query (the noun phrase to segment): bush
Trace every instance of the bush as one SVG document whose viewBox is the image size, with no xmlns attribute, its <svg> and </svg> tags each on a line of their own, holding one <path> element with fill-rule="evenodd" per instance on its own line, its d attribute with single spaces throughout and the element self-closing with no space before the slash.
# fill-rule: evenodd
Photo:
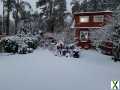
<svg viewBox="0 0 120 90">
<path fill-rule="evenodd" d="M 37 48 L 39 44 L 38 40 L 39 39 L 35 37 L 31 37 L 23 36 L 25 37 L 14 36 L 10 36 L 12 37 L 7 37 L 3 38 L 0 42 L 0 44 L 3 48 L 5 52 L 10 53 L 15 53 L 24 54 L 33 52 L 33 50 Z"/>
<path fill-rule="evenodd" d="M 3 47 L 0 42 L 0 52 L 3 52 Z"/>
<path fill-rule="evenodd" d="M 38 47 L 39 43 L 37 42 L 40 42 L 36 39 L 27 39 L 29 40 L 25 40 L 25 42 L 28 46 L 28 48 L 36 49 Z"/>
<path fill-rule="evenodd" d="M 24 44 L 19 45 L 18 53 L 21 54 L 25 54 L 34 52 L 33 51 L 33 49 L 31 47 L 30 49 L 28 45 L 24 43 Z"/>
<path fill-rule="evenodd" d="M 2 40 L 0 44 L 1 44 L 5 52 L 10 53 L 17 53 L 18 49 L 18 45 L 16 41 L 13 41 L 9 39 L 6 40 L 5 38 L 4 40 Z"/>
<path fill-rule="evenodd" d="M 21 45 L 20 47 L 19 45 L 18 53 L 21 54 L 27 54 L 27 50 L 28 46 L 26 45 Z"/>
</svg>

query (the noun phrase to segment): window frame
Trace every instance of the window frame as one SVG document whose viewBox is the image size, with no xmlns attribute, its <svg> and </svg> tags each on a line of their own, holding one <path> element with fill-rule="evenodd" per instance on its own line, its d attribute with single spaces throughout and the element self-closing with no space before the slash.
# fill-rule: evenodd
<svg viewBox="0 0 120 90">
<path fill-rule="evenodd" d="M 104 22 L 104 15 L 95 15 L 95 16 L 93 16 L 93 22 Z M 100 20 L 100 19 L 102 19 Z M 101 18 L 100 17 L 101 17 Z M 96 20 L 97 19 L 97 20 Z"/>
<path fill-rule="evenodd" d="M 90 22 L 90 16 L 80 16 L 80 23 L 89 23 Z M 87 19 L 84 21 L 84 20 L 82 20 L 84 18 L 87 17 Z M 82 19 L 81 18 L 82 18 Z M 86 20 L 87 20 L 87 21 Z"/>
</svg>

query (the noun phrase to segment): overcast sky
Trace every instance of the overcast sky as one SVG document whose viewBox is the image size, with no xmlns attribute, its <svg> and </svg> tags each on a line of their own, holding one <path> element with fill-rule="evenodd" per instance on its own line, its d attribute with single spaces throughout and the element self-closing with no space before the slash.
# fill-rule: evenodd
<svg viewBox="0 0 120 90">
<path fill-rule="evenodd" d="M 33 10 L 36 11 L 37 10 L 35 4 L 36 6 L 36 1 L 39 1 L 37 0 L 23 0 L 29 2 L 32 6 Z M 70 11 L 71 11 L 71 9 L 70 2 L 73 0 L 66 0 L 67 6 L 67 10 Z M 2 15 L 2 9 L 3 11 L 2 7 L 2 3 L 0 1 L 0 15 Z"/>
<path fill-rule="evenodd" d="M 36 4 L 35 2 L 39 0 L 23 0 L 29 2 L 32 6 L 32 7 L 34 10 L 35 12 L 36 9 L 35 3 Z M 1 15 L 3 10 L 2 9 L 2 3 L 0 1 L 0 15 Z"/>
</svg>

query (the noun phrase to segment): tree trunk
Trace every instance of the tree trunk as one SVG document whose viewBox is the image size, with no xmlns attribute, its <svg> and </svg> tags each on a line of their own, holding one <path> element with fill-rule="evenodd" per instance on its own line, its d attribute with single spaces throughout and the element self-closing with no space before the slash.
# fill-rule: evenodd
<svg viewBox="0 0 120 90">
<path fill-rule="evenodd" d="M 17 30 L 18 20 L 15 20 L 15 36 L 17 34 Z"/>
<path fill-rule="evenodd" d="M 7 13 L 6 26 L 6 35 L 9 35 L 9 28 L 10 24 L 9 26 L 10 22 L 10 0 L 7 0 Z"/>
<path fill-rule="evenodd" d="M 19 20 L 19 15 L 18 17 L 19 10 L 18 9 L 19 7 L 17 5 L 16 9 L 16 13 L 15 24 L 15 34 L 17 34 L 17 28 Z M 21 1 L 17 0 L 18 5 L 20 2 Z"/>
<path fill-rule="evenodd" d="M 15 34 L 17 34 L 17 30 L 18 22 L 19 20 L 17 19 L 19 19 L 18 16 L 18 9 L 17 9 L 15 22 Z"/>
</svg>

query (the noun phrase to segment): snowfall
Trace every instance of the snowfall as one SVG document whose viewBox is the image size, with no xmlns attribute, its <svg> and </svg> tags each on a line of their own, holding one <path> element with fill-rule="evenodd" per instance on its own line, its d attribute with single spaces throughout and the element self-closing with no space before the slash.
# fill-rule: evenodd
<svg viewBox="0 0 120 90">
<path fill-rule="evenodd" d="M 81 50 L 80 57 L 79 59 L 70 58 L 54 56 L 54 54 L 47 50 L 39 49 L 30 54 L 22 55 L 17 55 L 19 54 L 14 55 L 0 54 L 0 90 L 110 90 L 111 88 L 111 80 L 120 80 L 120 62 L 114 63 L 116 62 L 113 62 L 110 56 L 103 55 L 93 50 Z"/>
</svg>

